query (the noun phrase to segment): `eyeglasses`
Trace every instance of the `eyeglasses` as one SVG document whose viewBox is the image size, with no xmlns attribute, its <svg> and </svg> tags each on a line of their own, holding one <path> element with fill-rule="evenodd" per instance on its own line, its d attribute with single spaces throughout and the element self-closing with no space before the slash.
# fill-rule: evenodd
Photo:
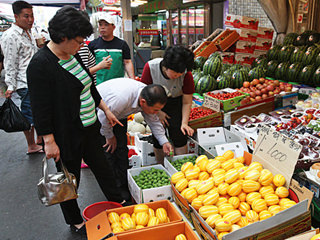
<svg viewBox="0 0 320 240">
<path fill-rule="evenodd" d="M 80 46 L 82 46 L 84 44 L 84 40 L 80 41 L 74 38 L 73 40 L 77 42 L 79 45 Z"/>
</svg>

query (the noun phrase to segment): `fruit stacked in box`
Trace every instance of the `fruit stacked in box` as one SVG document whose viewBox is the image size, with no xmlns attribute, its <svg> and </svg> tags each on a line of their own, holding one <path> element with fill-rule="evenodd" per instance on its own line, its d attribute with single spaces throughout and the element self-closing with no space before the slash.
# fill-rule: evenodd
<svg viewBox="0 0 320 240">
<path fill-rule="evenodd" d="M 175 187 L 180 193 L 198 212 L 208 225 L 214 229 L 220 240 L 223 235 L 236 230 L 249 224 L 269 218 L 281 211 L 291 207 L 297 203 L 288 198 L 289 194 L 289 190 L 285 187 L 286 180 L 282 174 L 273 175 L 268 169 L 264 169 L 261 163 L 257 162 L 252 162 L 249 166 L 245 166 L 243 157 L 234 158 L 234 153 L 228 149 L 222 156 L 218 156 L 214 159 L 208 159 L 204 154 L 198 157 L 195 164 L 187 162 L 181 167 L 181 171 L 176 173 L 171 176 L 171 180 Z"/>
<path fill-rule="evenodd" d="M 146 204 L 139 204 L 132 206 L 121 208 L 107 210 L 108 221 L 111 227 L 113 233 L 120 233 L 131 230 L 167 224 L 173 222 L 180 222 L 182 219 L 179 214 L 169 201 L 165 200 L 160 200 L 162 201 L 158 201 Z"/>
<path fill-rule="evenodd" d="M 198 157 L 194 156 L 190 156 L 188 157 L 184 157 L 180 159 L 178 159 L 174 161 L 169 160 L 169 161 L 174 168 L 178 171 L 181 171 L 181 167 L 187 162 L 192 162 L 190 163 L 195 164 L 196 158 Z"/>
<path fill-rule="evenodd" d="M 170 185 L 170 179 L 166 172 L 164 170 L 152 168 L 149 170 L 145 170 L 141 171 L 139 175 L 133 176 L 133 178 L 138 186 L 142 189 L 147 189 L 159 187 L 163 186 Z"/>
<path fill-rule="evenodd" d="M 189 121 L 195 120 L 201 118 L 211 115 L 215 112 L 214 111 L 208 108 L 198 107 L 196 107 L 191 109 L 189 117 Z"/>
</svg>

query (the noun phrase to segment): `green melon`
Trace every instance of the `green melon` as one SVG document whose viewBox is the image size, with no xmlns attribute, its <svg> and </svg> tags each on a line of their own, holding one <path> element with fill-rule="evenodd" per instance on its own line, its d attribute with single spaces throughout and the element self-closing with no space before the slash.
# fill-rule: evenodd
<svg viewBox="0 0 320 240">
<path fill-rule="evenodd" d="M 208 59 L 205 63 L 203 67 L 203 71 L 205 75 L 210 75 L 216 78 L 220 75 L 222 67 L 222 62 L 220 58 L 217 57 L 213 59 Z"/>
<path fill-rule="evenodd" d="M 287 72 L 287 78 L 285 78 L 289 81 L 297 82 L 298 80 L 298 76 L 299 78 L 300 73 L 304 66 L 302 63 L 297 62 L 292 64 L 291 64 L 288 69 Z"/>
<path fill-rule="evenodd" d="M 278 60 L 280 51 L 282 47 L 282 45 L 275 45 L 273 46 L 268 50 L 266 55 L 268 60 Z"/>
<path fill-rule="evenodd" d="M 290 58 L 290 61 L 291 63 L 300 62 L 302 63 L 302 60 L 305 54 L 305 51 L 301 50 L 299 47 L 295 47 L 295 49 Z"/>
<path fill-rule="evenodd" d="M 222 89 L 232 87 L 231 84 L 231 77 L 228 75 L 220 75 L 217 79 L 217 89 Z"/>
<path fill-rule="evenodd" d="M 233 88 L 241 88 L 243 86 L 243 82 L 248 81 L 248 73 L 245 71 L 240 69 L 238 70 L 237 70 L 233 73 L 232 78 L 232 82 Z"/>
<path fill-rule="evenodd" d="M 317 87 L 319 87 L 320 85 L 320 66 L 315 72 L 313 76 L 313 85 Z"/>
<path fill-rule="evenodd" d="M 286 80 L 287 72 L 288 67 L 289 69 L 290 63 L 291 62 L 284 62 L 280 63 L 277 67 L 277 68 L 275 72 L 275 78 L 278 80 Z"/>
<path fill-rule="evenodd" d="M 207 59 L 201 56 L 199 56 L 195 58 L 194 63 L 194 68 L 197 69 L 197 68 L 202 69 L 204 64 L 206 60 Z"/>
<path fill-rule="evenodd" d="M 316 58 L 320 51 L 320 49 L 313 47 L 309 47 L 305 53 L 303 57 L 302 61 L 305 65 L 309 65 L 314 63 L 316 59 Z"/>
<path fill-rule="evenodd" d="M 314 65 L 308 65 L 304 67 L 301 71 L 299 75 L 299 83 L 301 83 L 309 85 L 313 84 L 313 82 L 312 78 L 316 69 Z"/>
<path fill-rule="evenodd" d="M 284 62 L 289 61 L 291 56 L 295 49 L 295 47 L 293 46 L 283 46 L 280 51 L 279 56 L 279 58 L 280 62 Z"/>
<path fill-rule="evenodd" d="M 221 62 L 222 60 L 222 58 L 219 52 L 215 52 L 211 54 L 210 54 L 208 58 L 209 59 L 213 59 L 217 57 L 220 58 Z"/>
<path fill-rule="evenodd" d="M 295 41 L 295 40 L 298 36 L 300 34 L 294 33 L 290 33 L 286 35 L 283 42 L 283 45 L 293 45 Z"/>
<path fill-rule="evenodd" d="M 232 65 L 228 64 L 223 64 L 222 66 L 221 73 L 223 73 L 227 70 L 231 68 Z"/>
<path fill-rule="evenodd" d="M 276 60 L 272 60 L 268 62 L 267 67 L 266 76 L 274 78 L 275 76 L 275 72 L 277 68 L 277 67 L 279 64 Z"/>
<path fill-rule="evenodd" d="M 316 32 L 312 31 L 313 30 L 306 30 L 306 31 L 299 35 L 297 37 L 294 42 L 294 45 L 297 46 L 302 46 L 307 44 L 307 41 L 310 35 Z"/>
<path fill-rule="evenodd" d="M 320 66 L 320 53 L 319 53 L 316 58 L 315 61 L 315 66 L 318 66 L 316 67 Z"/>
<path fill-rule="evenodd" d="M 266 73 L 265 69 L 261 66 L 257 66 L 259 67 L 254 68 L 248 73 L 249 81 L 252 81 L 254 79 L 264 78 L 266 77 Z"/>
<path fill-rule="evenodd" d="M 203 75 L 199 80 L 195 88 L 195 91 L 200 94 L 211 91 L 215 89 L 217 85 L 217 81 L 210 75 Z"/>
</svg>

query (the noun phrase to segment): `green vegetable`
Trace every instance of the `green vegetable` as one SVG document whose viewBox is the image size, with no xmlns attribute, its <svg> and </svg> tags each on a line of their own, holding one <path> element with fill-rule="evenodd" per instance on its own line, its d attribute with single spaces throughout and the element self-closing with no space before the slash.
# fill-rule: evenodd
<svg viewBox="0 0 320 240">
<path fill-rule="evenodd" d="M 141 189 L 146 189 L 170 185 L 170 178 L 166 173 L 164 170 L 152 168 L 149 170 L 145 170 L 141 171 L 139 175 L 133 176 L 133 178 L 137 184 Z"/>
<path fill-rule="evenodd" d="M 189 156 L 191 157 L 186 157 L 179 159 L 178 159 L 174 161 L 170 161 L 170 162 L 174 167 L 177 171 L 181 171 L 181 167 L 184 163 L 188 162 L 192 162 L 194 166 L 197 157 L 195 156 Z"/>
</svg>

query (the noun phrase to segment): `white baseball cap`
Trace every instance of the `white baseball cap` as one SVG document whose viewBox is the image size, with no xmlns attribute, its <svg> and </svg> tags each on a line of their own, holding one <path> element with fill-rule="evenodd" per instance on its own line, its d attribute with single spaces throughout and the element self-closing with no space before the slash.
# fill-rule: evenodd
<svg viewBox="0 0 320 240">
<path fill-rule="evenodd" d="M 98 21 L 104 20 L 105 21 L 110 24 L 116 25 L 115 24 L 115 22 L 112 16 L 104 12 L 102 13 L 98 16 Z"/>
</svg>

